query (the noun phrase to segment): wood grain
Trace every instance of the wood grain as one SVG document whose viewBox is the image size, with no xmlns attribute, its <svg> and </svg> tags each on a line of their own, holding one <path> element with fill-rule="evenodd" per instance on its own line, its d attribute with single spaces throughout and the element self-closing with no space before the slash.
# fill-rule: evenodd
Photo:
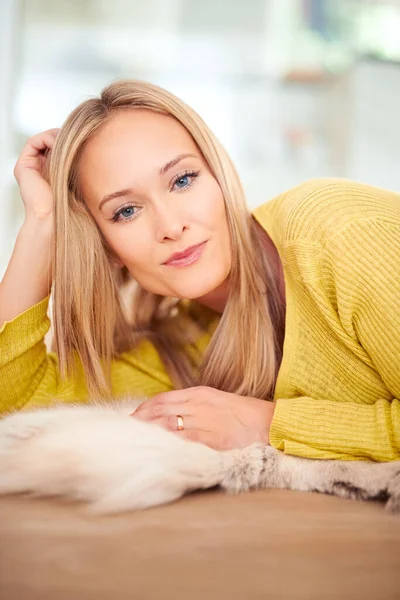
<svg viewBox="0 0 400 600">
<path fill-rule="evenodd" d="M 321 495 L 287 491 L 265 490 L 234 496 L 212 491 L 192 494 L 173 504 L 142 511 L 101 518 L 85 515 L 84 506 L 51 499 L 36 499 L 19 496 L 0 497 L 0 597 L 5 600 L 79 600 L 183 598 L 198 599 L 285 599 L 395 600 L 400 598 L 400 518 L 387 514 L 379 504 L 350 501 Z"/>
</svg>

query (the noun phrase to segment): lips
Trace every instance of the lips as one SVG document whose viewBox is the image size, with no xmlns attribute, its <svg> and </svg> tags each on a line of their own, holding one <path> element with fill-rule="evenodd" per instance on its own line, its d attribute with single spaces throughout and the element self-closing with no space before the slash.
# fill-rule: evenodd
<svg viewBox="0 0 400 600">
<path fill-rule="evenodd" d="M 168 260 L 163 265 L 175 264 L 179 264 L 180 262 L 184 262 L 198 254 L 206 242 L 202 242 L 202 243 L 191 246 L 187 248 L 181 252 L 177 252 L 171 255 Z"/>
</svg>

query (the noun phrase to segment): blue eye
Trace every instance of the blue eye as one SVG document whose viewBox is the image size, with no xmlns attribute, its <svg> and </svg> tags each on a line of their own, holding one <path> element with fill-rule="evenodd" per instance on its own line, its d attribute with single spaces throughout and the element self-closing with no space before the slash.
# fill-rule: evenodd
<svg viewBox="0 0 400 600">
<path fill-rule="evenodd" d="M 185 187 L 187 184 L 188 180 L 188 176 L 186 175 L 176 181 L 176 185 L 177 184 L 179 188 L 180 186 L 180 182 L 184 182 L 182 186 L 183 187 Z M 185 182 L 186 180 L 186 184 Z"/>
<path fill-rule="evenodd" d="M 119 214 L 125 217 L 129 217 L 133 215 L 134 213 L 134 207 L 130 206 L 121 210 Z"/>
<path fill-rule="evenodd" d="M 199 175 L 199 171 L 186 171 L 186 172 L 177 176 L 173 182 L 172 188 L 173 187 L 177 186 L 178 190 L 184 190 L 190 187 L 194 182 Z"/>
<path fill-rule="evenodd" d="M 170 190 L 172 192 L 176 185 L 176 191 L 183 191 L 189 188 L 195 182 L 201 171 L 187 171 L 177 175 L 173 181 Z M 138 214 L 140 214 L 142 207 L 137 207 L 139 206 L 129 204 L 118 209 L 112 216 L 111 221 L 115 223 L 117 222 L 126 223 L 133 219 L 137 218 Z"/>
<path fill-rule="evenodd" d="M 114 214 L 111 220 L 115 222 L 119 221 L 126 222 L 130 220 L 135 217 L 137 210 L 136 212 L 136 207 L 132 205 L 127 205 L 129 206 L 122 207 L 114 213 Z"/>
</svg>

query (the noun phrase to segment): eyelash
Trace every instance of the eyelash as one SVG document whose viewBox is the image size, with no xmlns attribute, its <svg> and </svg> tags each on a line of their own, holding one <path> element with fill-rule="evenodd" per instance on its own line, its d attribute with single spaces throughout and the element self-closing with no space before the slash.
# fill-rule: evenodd
<svg viewBox="0 0 400 600">
<path fill-rule="evenodd" d="M 179 192 L 187 190 L 195 181 L 199 175 L 200 171 L 183 171 L 185 172 L 176 175 L 173 179 L 171 183 L 171 187 L 172 189 L 176 182 L 185 177 L 192 177 L 191 181 L 183 188 L 178 188 L 177 191 Z M 132 204 L 126 204 L 114 212 L 111 221 L 115 223 L 116 222 L 120 221 L 119 217 L 124 210 L 130 208 L 136 208 L 136 206 Z M 122 220 L 123 224 L 137 217 L 135 212 L 134 214 Z"/>
</svg>

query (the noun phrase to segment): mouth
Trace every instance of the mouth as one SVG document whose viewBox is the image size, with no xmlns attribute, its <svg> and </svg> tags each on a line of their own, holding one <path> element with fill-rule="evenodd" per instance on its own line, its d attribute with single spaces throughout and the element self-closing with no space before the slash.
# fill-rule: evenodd
<svg viewBox="0 0 400 600">
<path fill-rule="evenodd" d="M 180 267 L 187 266 L 196 262 L 201 256 L 206 245 L 207 241 L 206 241 L 199 244 L 189 247 L 182 252 L 174 253 L 167 261 L 163 263 L 163 265 Z"/>
</svg>

